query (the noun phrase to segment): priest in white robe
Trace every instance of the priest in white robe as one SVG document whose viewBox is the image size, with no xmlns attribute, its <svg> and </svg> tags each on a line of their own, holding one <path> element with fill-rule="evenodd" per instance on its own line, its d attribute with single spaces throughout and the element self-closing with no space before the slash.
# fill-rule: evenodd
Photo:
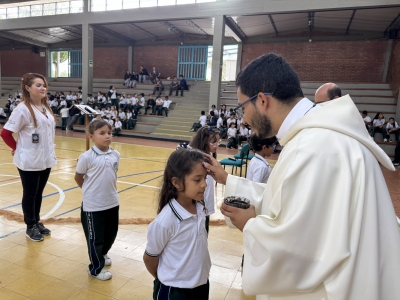
<svg viewBox="0 0 400 300">
<path fill-rule="evenodd" d="M 242 282 L 244 293 L 248 295 L 257 295 L 257 300 L 387 300 L 400 299 L 400 236 L 392 202 L 379 165 L 394 171 L 392 163 L 384 152 L 369 136 L 358 110 L 348 95 L 320 105 L 316 105 L 303 96 L 297 74 L 284 59 L 274 54 L 267 54 L 252 62 L 237 76 L 238 97 L 247 121 L 258 135 L 268 137 L 276 135 L 284 148 L 266 184 L 255 183 L 245 179 L 227 174 L 219 164 L 209 156 L 212 164 L 204 164 L 217 181 L 226 185 L 225 196 L 243 196 L 251 200 L 252 206 L 246 210 L 222 204 L 221 211 L 238 229 L 243 230 L 244 244 L 244 262 Z"/>
</svg>

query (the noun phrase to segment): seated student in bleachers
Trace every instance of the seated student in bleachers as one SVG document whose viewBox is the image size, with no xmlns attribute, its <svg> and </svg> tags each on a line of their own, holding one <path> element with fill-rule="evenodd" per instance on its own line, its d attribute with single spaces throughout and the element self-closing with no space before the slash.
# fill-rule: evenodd
<svg viewBox="0 0 400 300">
<path fill-rule="evenodd" d="M 165 100 L 163 101 L 163 105 L 161 109 L 161 114 L 160 114 L 161 116 L 163 111 L 165 112 L 165 116 L 168 117 L 168 113 L 170 105 L 172 102 L 172 101 L 168 99 L 170 98 L 167 96 L 165 96 Z"/>
<path fill-rule="evenodd" d="M 156 69 L 157 68 L 153 66 L 153 70 L 151 71 L 150 78 L 151 81 L 154 85 L 157 81 L 157 79 L 161 76 L 161 72 L 160 74 Z M 153 94 L 154 96 L 154 93 Z"/>
<path fill-rule="evenodd" d="M 13 111 L 17 106 L 20 102 L 20 99 L 18 99 L 19 96 L 17 96 L 17 99 L 10 105 L 10 113 L 11 115 Z"/>
<path fill-rule="evenodd" d="M 365 124 L 367 130 L 370 131 L 371 127 L 371 125 L 370 127 L 372 121 L 370 117 L 369 118 L 368 113 L 365 109 L 362 113 L 362 117 Z"/>
<path fill-rule="evenodd" d="M 55 99 L 53 100 L 52 100 L 50 104 L 50 107 L 55 115 L 56 114 L 58 113 L 58 107 L 59 105 L 57 100 Z"/>
<path fill-rule="evenodd" d="M 156 102 L 156 113 L 157 115 L 161 115 L 162 111 L 162 109 L 164 101 L 161 97 L 160 94 L 158 97 L 157 95 Z"/>
<path fill-rule="evenodd" d="M 95 106 L 94 109 L 97 113 L 97 114 L 101 114 L 101 111 L 98 106 Z"/>
<path fill-rule="evenodd" d="M 157 90 L 159 92 L 159 96 L 161 95 L 163 90 L 164 90 L 164 86 L 161 80 L 157 77 L 154 85 L 153 92 L 153 94 L 154 96 Z"/>
<path fill-rule="evenodd" d="M 103 96 L 102 92 L 98 92 L 97 99 L 100 109 L 103 109 L 101 108 L 105 107 L 106 101 L 104 101 L 105 99 Z"/>
<path fill-rule="evenodd" d="M 126 128 L 127 119 L 126 118 L 126 114 L 121 107 L 118 112 L 118 116 L 123 126 L 123 128 Z"/>
<path fill-rule="evenodd" d="M 72 100 L 75 101 L 78 99 L 76 92 L 72 92 Z"/>
<path fill-rule="evenodd" d="M 177 94 L 178 96 L 178 90 L 181 90 L 181 95 L 179 96 L 183 97 L 183 92 L 184 90 L 188 91 L 189 89 L 186 81 L 183 76 L 184 75 L 180 75 L 179 78 L 179 84 L 177 92 L 176 96 Z"/>
<path fill-rule="evenodd" d="M 119 135 L 122 129 L 122 123 L 119 118 L 120 117 L 116 117 L 115 120 L 113 130 L 114 128 L 112 135 L 114 137 Z"/>
<path fill-rule="evenodd" d="M 150 94 L 146 104 L 145 111 L 145 116 L 147 113 L 148 109 L 151 109 L 152 110 L 152 114 L 151 112 L 150 115 L 154 115 L 156 112 L 155 107 L 156 109 L 156 104 L 155 100 L 154 100 L 152 95 Z"/>
<path fill-rule="evenodd" d="M 376 132 L 381 132 L 383 136 L 384 142 L 387 142 L 387 133 L 385 127 L 385 120 L 383 114 L 380 112 L 378 112 L 373 120 L 371 132 L 371 135 L 373 138 Z"/>
<path fill-rule="evenodd" d="M 142 64 L 140 67 L 140 69 L 138 79 L 139 82 L 141 83 L 145 83 L 147 78 L 147 76 L 149 76 L 147 69 L 144 68 Z"/>
<path fill-rule="evenodd" d="M 228 143 L 226 147 L 229 149 L 235 148 L 233 149 L 238 149 L 237 138 L 237 134 L 236 123 L 232 122 L 231 121 L 229 128 L 227 132 Z"/>
<path fill-rule="evenodd" d="M 241 123 L 239 129 L 239 133 L 237 135 L 237 143 L 239 147 L 240 147 L 243 141 L 248 141 L 249 135 L 249 130 L 245 125 L 244 123 Z"/>
<path fill-rule="evenodd" d="M 94 96 L 93 98 L 92 94 L 88 94 L 87 102 L 86 104 L 91 107 L 93 108 L 95 103 Z"/>
<path fill-rule="evenodd" d="M 210 111 L 209 109 L 209 115 L 210 117 L 211 115 L 210 113 L 213 112 L 214 112 L 214 116 L 218 118 L 219 114 L 218 110 L 216 109 L 216 105 L 213 104 L 211 107 Z"/>
<path fill-rule="evenodd" d="M 217 122 L 218 118 L 219 117 L 215 116 L 214 111 L 210 111 L 210 117 L 209 121 L 207 125 L 212 127 L 216 127 L 217 126 Z"/>
<path fill-rule="evenodd" d="M 126 97 L 124 92 L 120 97 L 119 100 L 119 108 L 123 110 L 127 109 L 126 108 L 126 101 L 127 103 Z"/>
<path fill-rule="evenodd" d="M 198 129 L 206 125 L 207 118 L 205 114 L 205 111 L 201 111 L 201 115 L 199 119 L 198 123 L 194 123 L 192 126 L 191 130 L 189 131 L 193 132 L 197 132 Z"/>
<path fill-rule="evenodd" d="M 399 130 L 400 128 L 398 124 L 394 119 L 392 116 L 390 119 L 389 117 L 389 121 L 386 126 L 387 137 L 389 138 L 389 142 L 392 142 L 392 139 L 390 138 L 390 134 L 394 134 L 396 142 L 399 140 L 400 130 Z"/>
<path fill-rule="evenodd" d="M 117 118 L 118 112 L 119 111 L 117 111 L 115 106 L 111 106 L 109 113 L 109 118 L 110 118 L 114 120 L 115 120 L 116 116 Z"/>
<path fill-rule="evenodd" d="M 102 108 L 100 113 L 102 118 L 107 116 L 107 112 L 105 107 Z"/>
<path fill-rule="evenodd" d="M 228 116 L 226 106 L 227 105 L 223 104 L 221 105 L 220 114 L 222 114 L 223 112 L 224 116 Z"/>
<path fill-rule="evenodd" d="M 136 125 L 137 121 L 137 115 L 135 111 L 133 110 L 129 110 L 127 114 L 127 129 L 130 130 L 134 129 Z"/>
<path fill-rule="evenodd" d="M 90 122 L 94 121 L 95 120 L 101 119 L 101 115 L 99 114 L 98 114 L 93 118 L 92 119 Z"/>
<path fill-rule="evenodd" d="M 49 92 L 47 94 L 47 98 L 49 98 L 51 100 L 55 99 L 57 97 L 53 95 Z"/>
<path fill-rule="evenodd" d="M 136 72 L 132 72 L 130 76 L 130 80 L 129 83 L 128 88 L 133 88 L 135 87 L 138 80 L 138 76 L 134 73 Z"/>
<path fill-rule="evenodd" d="M 107 122 L 108 122 L 113 129 L 114 126 L 114 120 L 110 119 L 107 119 L 106 117 Z"/>
<path fill-rule="evenodd" d="M 10 108 L 11 104 L 10 100 L 7 100 L 7 102 L 5 106 L 4 107 L 4 112 L 9 115 L 11 113 L 11 109 Z"/>
<path fill-rule="evenodd" d="M 139 99 L 138 100 L 138 95 L 136 92 L 131 99 L 131 103 L 133 111 L 134 110 L 136 110 L 136 104 L 137 106 Z"/>
<path fill-rule="evenodd" d="M 173 91 L 176 91 L 176 96 L 178 96 L 179 86 L 179 81 L 178 81 L 176 76 L 174 76 L 172 81 L 171 82 L 169 86 L 169 96 L 171 96 Z"/>
<path fill-rule="evenodd" d="M 219 133 L 221 138 L 224 139 L 227 137 L 227 125 L 225 117 L 223 113 L 221 113 L 217 121 L 217 129 L 219 129 Z"/>
<path fill-rule="evenodd" d="M 263 139 L 258 137 L 255 133 L 251 135 L 250 143 L 251 149 L 255 152 L 255 156 L 251 160 L 248 167 L 247 172 L 246 178 L 254 182 L 263 183 L 267 183 L 269 177 L 271 172 L 271 169 L 269 164 L 265 158 L 270 156 L 274 151 L 277 138 L 275 137 Z"/>
<path fill-rule="evenodd" d="M 145 102 L 144 93 L 141 93 L 140 96 L 141 96 L 136 105 L 135 108 L 134 108 L 137 114 L 141 114 L 140 109 L 141 109 L 145 106 Z"/>
<path fill-rule="evenodd" d="M 128 87 L 129 85 L 130 80 L 130 76 L 131 74 L 129 70 L 128 69 L 124 75 L 124 85 Z"/>
<path fill-rule="evenodd" d="M 232 122 L 236 124 L 234 125 L 237 125 L 237 121 L 236 117 L 235 119 L 236 115 L 234 112 L 231 112 L 229 118 L 227 120 L 227 125 L 229 129 L 230 125 Z"/>
<path fill-rule="evenodd" d="M 58 112 L 60 112 L 60 111 L 63 106 L 66 107 L 67 107 L 67 101 L 66 101 L 64 96 L 60 97 L 59 107 Z M 58 96 L 57 98 L 57 102 L 59 100 Z"/>
<path fill-rule="evenodd" d="M 8 98 L 8 102 L 9 100 L 11 105 L 12 103 L 17 99 L 12 96 L 14 95 L 9 94 Z"/>
</svg>

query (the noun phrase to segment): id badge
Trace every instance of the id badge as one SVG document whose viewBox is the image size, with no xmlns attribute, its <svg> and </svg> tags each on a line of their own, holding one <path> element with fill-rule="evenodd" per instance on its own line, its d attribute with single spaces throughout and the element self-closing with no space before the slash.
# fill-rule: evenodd
<svg viewBox="0 0 400 300">
<path fill-rule="evenodd" d="M 32 136 L 32 143 L 39 143 L 39 134 L 37 133 L 33 133 Z"/>
</svg>

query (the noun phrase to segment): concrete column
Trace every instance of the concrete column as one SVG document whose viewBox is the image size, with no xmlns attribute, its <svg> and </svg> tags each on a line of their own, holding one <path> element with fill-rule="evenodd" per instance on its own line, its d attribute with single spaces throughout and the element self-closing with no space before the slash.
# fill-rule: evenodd
<svg viewBox="0 0 400 300">
<path fill-rule="evenodd" d="M 91 0 L 83 0 L 83 13 L 86 13 L 91 11 Z"/>
<path fill-rule="evenodd" d="M 82 24 L 82 91 L 83 99 L 86 99 L 88 93 L 93 93 L 93 67 L 94 63 L 93 56 L 94 31 L 91 25 L 87 24 Z"/>
<path fill-rule="evenodd" d="M 237 61 L 236 70 L 236 74 L 237 76 L 239 72 L 240 72 L 242 63 L 243 44 L 241 41 L 239 44 L 238 42 L 238 46 Z"/>
<path fill-rule="evenodd" d="M 387 78 L 387 77 L 389 66 L 391 56 L 393 41 L 392 39 L 389 39 L 387 45 L 385 56 L 384 67 L 383 73 L 382 82 L 386 82 Z"/>
<path fill-rule="evenodd" d="M 223 51 L 225 31 L 225 16 L 221 15 L 222 16 L 215 16 L 214 26 L 213 47 L 212 66 L 212 70 L 210 86 L 209 107 L 214 103 L 218 108 L 220 104 L 221 88 L 221 81 L 223 62 Z"/>
<path fill-rule="evenodd" d="M 46 67 L 46 72 L 45 76 L 48 78 L 52 77 L 51 76 L 51 69 L 52 59 L 50 55 L 50 50 L 51 49 L 47 48 L 45 50 Z"/>
<path fill-rule="evenodd" d="M 130 46 L 128 48 L 128 66 L 127 71 L 128 69 L 131 73 L 133 69 L 133 48 L 134 47 Z"/>
</svg>

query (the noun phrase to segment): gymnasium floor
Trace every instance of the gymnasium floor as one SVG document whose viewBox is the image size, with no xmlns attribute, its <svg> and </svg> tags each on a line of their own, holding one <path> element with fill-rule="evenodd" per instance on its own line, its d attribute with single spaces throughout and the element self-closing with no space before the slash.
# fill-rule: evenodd
<svg viewBox="0 0 400 300">
<path fill-rule="evenodd" d="M 117 186 L 121 203 L 120 214 L 121 223 L 117 239 L 110 252 L 113 263 L 110 269 L 114 276 L 110 281 L 102 282 L 86 275 L 88 256 L 84 235 L 79 222 L 79 210 L 81 199 L 81 193 L 73 178 L 75 172 L 76 160 L 85 150 L 84 133 L 56 131 L 56 151 L 59 163 L 52 171 L 48 184 L 45 190 L 41 217 L 47 219 L 43 221 L 52 231 L 52 236 L 39 243 L 29 242 L 25 236 L 25 226 L 21 221 L 21 198 L 22 190 L 17 171 L 12 162 L 10 151 L 4 143 L 0 143 L 0 299 L 43 299 L 47 300 L 80 299 L 152 299 L 152 278 L 145 268 L 142 260 L 147 234 L 147 224 L 155 215 L 158 189 L 166 159 L 178 143 L 145 140 L 119 137 L 114 138 L 112 147 L 121 153 L 121 161 Z M 210 275 L 210 300 L 256 299 L 244 295 L 241 290 L 241 276 L 238 272 L 243 252 L 242 234 L 237 230 L 232 230 L 223 225 L 222 216 L 218 210 L 211 218 L 214 225 L 210 227 L 209 246 L 212 263 Z M 383 170 L 397 215 L 400 216 L 400 201 L 399 170 L 392 172 Z M 222 159 L 238 151 L 218 148 L 218 158 Z M 223 194 L 223 187 L 219 184 L 216 189 L 216 200 L 221 201 Z M 271 163 L 278 158 L 273 155 Z"/>
<path fill-rule="evenodd" d="M 114 278 L 104 283 L 87 275 L 88 254 L 85 239 L 79 220 L 79 211 L 81 200 L 81 192 L 74 180 L 76 160 L 85 150 L 84 133 L 57 131 L 55 144 L 58 163 L 52 170 L 48 184 L 45 189 L 41 215 L 45 223 L 52 231 L 52 236 L 45 238 L 44 242 L 36 243 L 27 240 L 22 219 L 21 196 L 22 190 L 17 170 L 12 163 L 12 157 L 8 148 L 4 143 L 0 141 L 0 293 L 0 299 L 152 299 L 152 277 L 145 268 L 142 260 L 147 234 L 147 224 L 156 214 L 156 198 L 166 159 L 177 146 L 176 142 L 164 142 L 118 137 L 114 138 L 112 147 L 122 153 L 117 185 L 120 199 L 120 219 L 121 223 L 117 239 L 110 252 L 113 264 L 110 268 Z M 243 253 L 242 234 L 237 230 L 232 230 L 223 225 L 215 225 L 210 227 L 209 247 L 213 265 L 210 274 L 210 299 L 256 299 L 244 296 L 241 290 L 241 277 L 238 271 Z M 238 151 L 219 148 L 219 160 Z M 210 219 L 215 224 L 221 223 L 222 216 L 218 210 Z M 216 192 L 217 202 L 223 195 L 222 186 L 218 185 Z"/>
</svg>

